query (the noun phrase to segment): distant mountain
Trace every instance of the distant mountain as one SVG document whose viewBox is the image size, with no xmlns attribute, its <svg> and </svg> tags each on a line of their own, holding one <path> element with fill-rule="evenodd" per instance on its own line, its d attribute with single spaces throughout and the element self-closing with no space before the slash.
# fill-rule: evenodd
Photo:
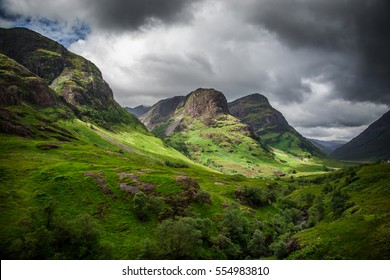
<svg viewBox="0 0 390 280">
<path fill-rule="evenodd" d="M 320 157 L 324 156 L 321 151 L 305 138 L 301 135 L 292 127 L 288 123 L 282 114 L 271 106 L 267 98 L 260 94 L 253 94 L 238 99 L 229 103 L 229 109 L 232 115 L 236 117 L 245 123 L 253 127 L 254 131 L 260 136 L 264 143 L 278 149 L 295 156 L 303 156 L 307 155 Z"/>
<path fill-rule="evenodd" d="M 344 160 L 372 160 L 383 159 L 387 160 L 390 159 L 390 111 L 389 111 L 383 115 L 383 116 L 373 123 L 365 130 L 360 134 L 349 142 L 332 152 L 331 155 L 339 159 Z"/>
<path fill-rule="evenodd" d="M 82 57 L 71 52 L 58 43 L 35 32 L 25 28 L 16 28 L 6 29 L 0 28 L 0 53 L 1 53 L 27 68 L 30 72 L 42 79 L 44 83 L 52 89 L 63 103 L 72 110 L 72 112 L 78 116 L 108 127 L 114 124 L 123 123 L 139 126 L 139 121 L 133 116 L 129 114 L 114 100 L 112 91 L 108 84 L 103 80 L 100 70 L 91 62 Z"/>
<path fill-rule="evenodd" d="M 177 96 L 167 99 L 161 100 L 151 107 L 149 111 L 143 115 L 142 115 L 140 119 L 150 131 L 154 131 L 157 135 L 162 136 L 167 136 L 166 128 L 167 124 L 171 121 L 175 113 L 178 108 L 183 106 L 185 101 L 186 97 L 182 96 Z"/>
<path fill-rule="evenodd" d="M 347 143 L 347 141 L 335 140 L 327 141 L 315 139 L 311 139 L 307 138 L 309 141 L 323 152 L 327 154 L 330 154 L 335 150 L 343 145 Z"/>
<path fill-rule="evenodd" d="M 139 117 L 143 115 L 149 111 L 151 107 L 152 106 L 150 106 L 141 105 L 133 108 L 129 107 L 125 107 L 126 110 L 132 114 L 137 117 Z"/>
</svg>

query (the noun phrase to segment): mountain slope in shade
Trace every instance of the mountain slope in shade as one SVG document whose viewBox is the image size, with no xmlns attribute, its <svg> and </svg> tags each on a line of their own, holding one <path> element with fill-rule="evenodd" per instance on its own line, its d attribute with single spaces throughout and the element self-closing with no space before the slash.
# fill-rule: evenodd
<svg viewBox="0 0 390 280">
<path fill-rule="evenodd" d="M 314 139 L 306 139 L 308 140 L 319 149 L 326 154 L 330 154 L 335 150 L 343 145 L 347 143 L 347 141 L 335 140 L 326 141 L 322 140 Z"/>
<path fill-rule="evenodd" d="M 136 118 L 128 113 L 114 100 L 112 90 L 104 80 L 100 71 L 93 63 L 69 51 L 61 45 L 54 41 L 26 28 L 16 28 L 6 29 L 0 28 L 0 52 L 14 60 L 45 81 L 74 113 L 79 116 L 96 123 L 108 127 L 118 123 L 131 124 L 137 126 L 141 129 L 142 126 Z"/>
<path fill-rule="evenodd" d="M 149 106 L 141 105 L 133 108 L 129 107 L 125 107 L 126 110 L 130 113 L 137 117 L 139 117 L 143 115 L 149 111 L 151 107 Z"/>
<path fill-rule="evenodd" d="M 183 106 L 186 98 L 183 96 L 177 96 L 167 99 L 161 100 L 151 107 L 149 111 L 140 117 L 141 122 L 151 131 L 154 131 L 156 135 L 163 136 L 167 136 L 166 130 L 169 124 L 172 120 L 177 109 Z"/>
<path fill-rule="evenodd" d="M 292 127 L 288 123 L 282 114 L 271 106 L 268 100 L 265 96 L 258 94 L 253 94 L 238 99 L 229 103 L 229 109 L 232 115 L 236 117 L 245 123 L 252 126 L 254 130 L 266 144 L 295 156 L 316 156 L 320 157 L 324 156 L 321 151 L 305 138 L 301 135 Z"/>
<path fill-rule="evenodd" d="M 335 150 L 331 155 L 339 159 L 344 160 L 374 160 L 383 159 L 387 160 L 390 159 L 390 110 L 380 118 L 369 126 L 369 127 L 356 137 L 346 144 Z"/>
</svg>

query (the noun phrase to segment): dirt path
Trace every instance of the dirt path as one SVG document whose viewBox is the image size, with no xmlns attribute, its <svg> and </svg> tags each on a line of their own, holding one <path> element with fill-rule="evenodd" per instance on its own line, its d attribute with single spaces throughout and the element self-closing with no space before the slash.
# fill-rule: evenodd
<svg viewBox="0 0 390 280">
<path fill-rule="evenodd" d="M 98 131 L 95 130 L 96 133 L 116 146 L 120 147 L 120 148 L 129 152 L 135 153 L 138 154 L 140 153 L 138 152 L 134 149 L 114 139 L 107 135 L 102 132 Z"/>
</svg>

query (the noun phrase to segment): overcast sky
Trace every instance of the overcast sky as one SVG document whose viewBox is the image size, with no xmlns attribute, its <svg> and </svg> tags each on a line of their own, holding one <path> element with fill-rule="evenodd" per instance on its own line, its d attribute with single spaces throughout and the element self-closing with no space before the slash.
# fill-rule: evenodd
<svg viewBox="0 0 390 280">
<path fill-rule="evenodd" d="M 305 136 L 324 140 L 337 139 L 349 140 L 358 134 L 390 108 L 390 1 L 386 0 L 190 0 L 11 0 L 0 0 L 0 27 L 26 26 L 58 41 L 74 52 L 88 58 L 101 69 L 104 77 L 113 90 L 116 99 L 122 106 L 152 105 L 161 99 L 179 95 L 185 95 L 199 87 L 211 87 L 223 92 L 229 101 L 253 93 L 261 93 L 268 97 L 273 106 L 284 114 L 289 123 Z"/>
</svg>

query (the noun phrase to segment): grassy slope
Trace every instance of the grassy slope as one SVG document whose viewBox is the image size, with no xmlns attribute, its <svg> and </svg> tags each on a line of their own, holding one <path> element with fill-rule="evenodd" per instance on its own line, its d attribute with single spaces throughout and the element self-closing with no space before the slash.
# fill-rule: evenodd
<svg viewBox="0 0 390 280">
<path fill-rule="evenodd" d="M 30 216 L 41 212 L 50 199 L 55 201 L 57 215 L 64 215 L 72 219 L 81 214 L 95 215 L 102 204 L 107 214 L 97 223 L 104 234 L 103 239 L 117 247 L 124 247 L 127 249 L 120 249 L 118 254 L 114 254 L 115 258 L 132 258 L 136 257 L 131 249 L 141 239 L 151 234 L 150 227 L 155 225 L 156 221 L 144 224 L 140 224 L 131 211 L 131 197 L 119 188 L 119 172 L 141 172 L 147 174 L 152 172 L 155 181 L 168 176 L 175 177 L 172 171 L 163 164 L 164 160 L 180 161 L 181 154 L 171 151 L 170 156 L 164 156 L 165 147 L 155 139 L 154 147 L 157 154 L 142 155 L 138 152 L 132 152 L 126 151 L 99 136 L 87 124 L 77 120 L 71 121 L 61 121 L 57 124 L 71 132 L 73 136 L 79 139 L 68 142 L 60 142 L 54 138 L 45 140 L 41 139 L 29 140 L 15 136 L 1 135 L 1 204 L 2 213 L 1 218 L 1 225 L 8 225 L 1 228 L 2 248 L 12 242 L 12 237 L 18 229 L 22 220 L 27 220 Z M 103 194 L 96 181 L 92 178 L 84 175 L 87 171 L 100 174 L 117 198 L 113 200 L 110 196 Z M 59 148 L 43 150 L 38 147 L 47 144 L 56 144 Z M 145 136 L 146 140 L 151 137 Z"/>
<path fill-rule="evenodd" d="M 191 202 L 187 209 L 189 215 L 218 221 L 227 205 L 238 201 L 235 192 L 243 186 L 264 189 L 276 182 L 268 179 L 251 179 L 240 176 L 224 175 L 197 165 L 165 145 L 158 139 L 132 128 L 116 127 L 117 134 L 75 119 L 66 120 L 58 119 L 56 110 L 45 109 L 38 112 L 19 107 L 7 108 L 14 111 L 20 110 L 27 112 L 22 120 L 30 125 L 41 125 L 66 129 L 75 139 L 60 141 L 54 137 L 63 131 L 57 129 L 47 133 L 48 139 L 38 137 L 31 139 L 7 135 L 0 135 L 0 176 L 1 212 L 0 221 L 3 226 L 0 231 L 3 258 L 10 258 L 6 253 L 10 250 L 22 250 L 21 243 L 26 237 L 25 228 L 30 228 L 32 223 L 45 223 L 45 210 L 51 202 L 55 207 L 53 219 L 77 220 L 84 215 L 90 215 L 99 232 L 99 244 L 111 249 L 108 258 L 121 259 L 133 259 L 138 257 L 141 244 L 147 237 L 153 240 L 155 228 L 160 224 L 156 216 L 148 221 L 142 222 L 137 219 L 133 207 L 133 196 L 122 190 L 119 185 L 126 180 L 119 178 L 122 172 L 137 175 L 140 182 L 153 184 L 157 193 L 163 197 L 169 197 L 183 193 L 182 187 L 176 183 L 177 177 L 185 174 L 197 180 L 202 190 L 210 194 L 212 204 Z M 326 218 L 312 228 L 302 231 L 295 236 L 305 248 L 292 254 L 290 258 L 386 258 L 388 250 L 389 198 L 389 165 L 366 166 L 358 172 L 352 183 L 345 185 L 347 173 L 337 173 L 331 177 L 311 177 L 307 179 L 298 178 L 291 180 L 277 181 L 279 185 L 298 189 L 289 196 L 299 204 L 304 193 L 312 193 L 319 196 L 327 181 L 347 191 L 355 205 L 345 210 L 339 219 L 333 218 L 327 205 Z M 251 207 L 240 204 L 242 215 L 250 221 L 259 219 L 265 222 L 267 230 L 271 232 L 275 230 L 281 215 L 285 215 L 279 203 L 275 199 L 272 204 L 264 207 Z M 96 174 L 112 192 L 115 198 L 104 193 L 96 179 L 86 175 L 87 171 Z M 186 164 L 188 168 L 171 168 L 165 165 L 165 161 Z M 282 231 L 292 234 L 300 230 L 298 224 Z M 210 231 L 217 233 L 216 224 L 212 223 Z M 46 121 L 42 124 L 42 116 L 46 116 Z M 110 139 L 101 137 L 102 132 Z M 209 255 L 206 249 L 204 257 Z"/>
<path fill-rule="evenodd" d="M 206 126 L 200 121 L 196 121 L 180 132 L 176 132 L 169 136 L 167 142 L 179 150 L 182 151 L 195 161 L 227 174 L 242 174 L 249 177 L 264 176 L 272 176 L 282 174 L 308 174 L 324 172 L 324 164 L 335 167 L 343 166 L 335 161 L 319 159 L 317 157 L 297 156 L 292 155 L 276 148 L 271 150 L 274 156 L 271 156 L 265 152 L 263 146 L 255 140 L 242 134 L 238 128 L 241 124 L 236 122 L 236 119 L 232 117 L 225 117 L 227 118 L 218 120 L 211 126 Z"/>
</svg>

